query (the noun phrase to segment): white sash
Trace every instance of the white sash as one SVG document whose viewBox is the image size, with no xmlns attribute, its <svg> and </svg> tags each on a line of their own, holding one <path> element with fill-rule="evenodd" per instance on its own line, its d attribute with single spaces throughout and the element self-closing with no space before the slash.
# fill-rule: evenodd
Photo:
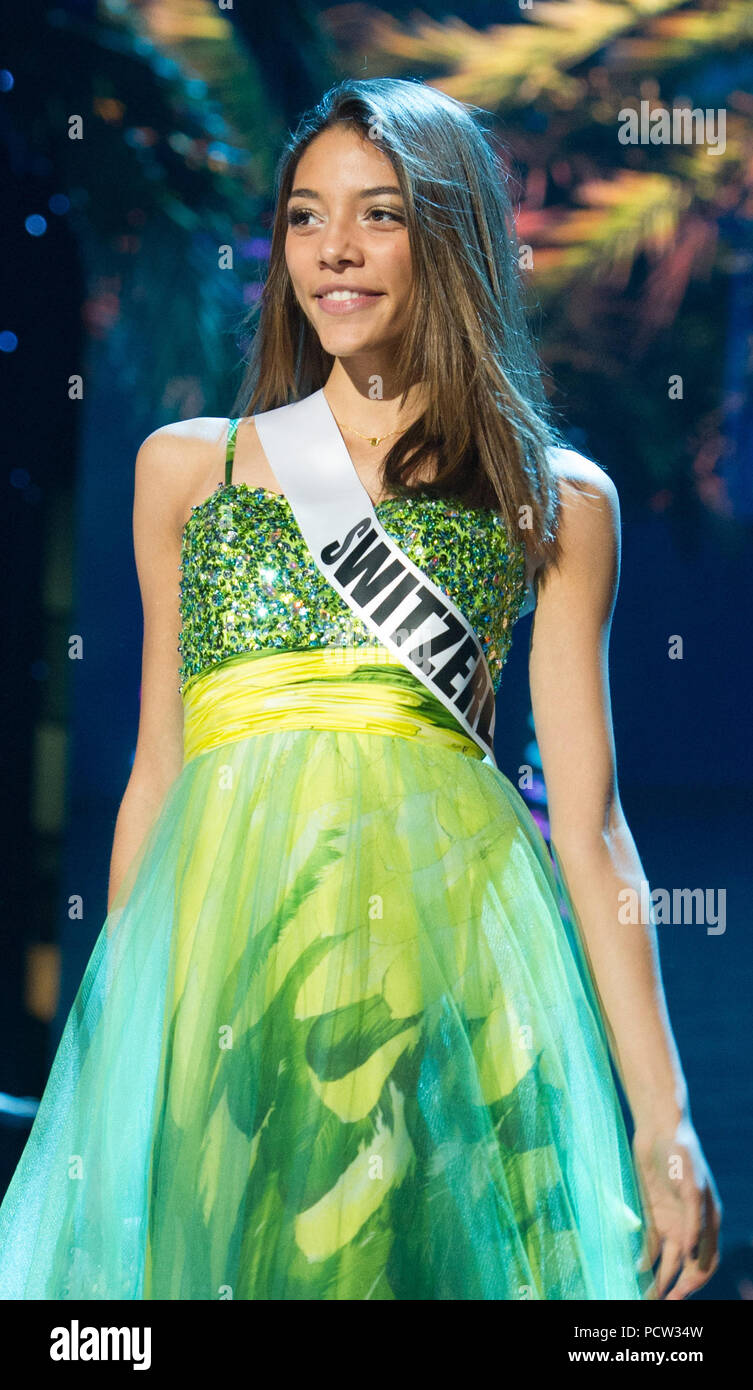
<svg viewBox="0 0 753 1390">
<path fill-rule="evenodd" d="M 360 481 L 322 388 L 306 398 L 253 416 L 261 446 L 288 502 L 314 559 L 327 581 L 372 632 L 437 697 L 486 755 L 484 760 L 496 767 L 494 752 L 495 694 L 483 648 L 467 620 L 446 594 L 403 552 L 380 524 L 369 495 Z"/>
</svg>

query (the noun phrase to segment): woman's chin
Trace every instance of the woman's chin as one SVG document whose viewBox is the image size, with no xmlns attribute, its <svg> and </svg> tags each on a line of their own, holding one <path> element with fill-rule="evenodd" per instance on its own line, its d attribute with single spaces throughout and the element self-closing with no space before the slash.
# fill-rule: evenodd
<svg viewBox="0 0 753 1390">
<path fill-rule="evenodd" d="M 334 357 L 344 358 L 366 354 L 378 354 L 388 349 L 394 349 L 397 338 L 395 332 L 385 333 L 362 333 L 341 329 L 333 331 L 322 330 L 321 326 L 317 324 L 317 331 L 320 343 L 324 351 Z"/>
</svg>

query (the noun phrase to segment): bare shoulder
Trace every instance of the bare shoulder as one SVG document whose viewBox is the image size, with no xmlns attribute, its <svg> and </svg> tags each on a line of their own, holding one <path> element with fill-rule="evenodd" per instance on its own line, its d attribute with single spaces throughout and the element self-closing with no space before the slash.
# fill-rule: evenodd
<svg viewBox="0 0 753 1390">
<path fill-rule="evenodd" d="M 160 426 L 145 438 L 138 451 L 136 459 L 136 503 L 148 508 L 157 507 L 162 515 L 171 519 L 179 528 L 184 523 L 192 505 L 210 493 L 217 482 L 221 482 L 224 476 L 224 463 L 228 421 L 226 417 L 197 417 Z"/>
<path fill-rule="evenodd" d="M 549 452 L 558 486 L 560 504 L 559 515 L 560 538 L 563 563 L 591 562 L 598 556 L 605 558 L 619 546 L 620 519 L 619 497 L 615 484 L 604 469 L 591 459 L 573 449 L 557 447 Z"/>
<path fill-rule="evenodd" d="M 620 566 L 620 513 L 617 489 L 606 471 L 591 459 L 572 448 L 558 447 L 549 452 L 558 490 L 558 556 L 542 565 L 538 575 L 537 607 L 543 626 L 547 628 L 546 615 L 550 618 L 549 627 L 561 634 L 578 614 L 578 621 L 590 614 L 600 627 L 609 620 L 616 599 Z"/>
<path fill-rule="evenodd" d="M 578 498 L 586 499 L 590 496 L 594 502 L 610 508 L 618 505 L 617 489 L 606 471 L 594 461 L 576 450 L 564 447 L 555 447 L 548 452 L 557 479 L 563 494 L 563 504 L 577 505 Z"/>
</svg>

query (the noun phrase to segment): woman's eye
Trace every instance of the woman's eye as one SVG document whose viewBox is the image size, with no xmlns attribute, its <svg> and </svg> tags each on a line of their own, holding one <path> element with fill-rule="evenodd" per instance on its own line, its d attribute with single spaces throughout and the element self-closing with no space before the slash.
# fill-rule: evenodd
<svg viewBox="0 0 753 1390">
<path fill-rule="evenodd" d="M 308 217 L 312 215 L 310 210 L 304 209 L 293 209 L 288 212 L 288 224 L 292 226 L 297 226 L 302 225 Z"/>
<path fill-rule="evenodd" d="M 374 213 L 388 217 L 396 221 L 402 221 L 403 219 L 402 214 L 393 209 L 387 208 L 373 208 L 369 210 L 369 215 Z"/>
</svg>

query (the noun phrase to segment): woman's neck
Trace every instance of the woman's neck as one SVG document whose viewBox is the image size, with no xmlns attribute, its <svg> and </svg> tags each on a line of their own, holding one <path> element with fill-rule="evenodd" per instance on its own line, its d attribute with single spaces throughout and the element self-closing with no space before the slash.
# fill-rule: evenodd
<svg viewBox="0 0 753 1390">
<path fill-rule="evenodd" d="M 410 386 L 405 404 L 401 410 L 401 397 L 394 384 L 385 373 L 384 364 L 374 360 L 367 363 L 343 363 L 340 359 L 336 359 L 324 388 L 325 398 L 337 421 L 363 436 L 367 449 L 371 438 L 381 439 L 395 431 L 405 430 L 420 415 L 424 402 L 423 383 L 418 382 Z"/>
</svg>

